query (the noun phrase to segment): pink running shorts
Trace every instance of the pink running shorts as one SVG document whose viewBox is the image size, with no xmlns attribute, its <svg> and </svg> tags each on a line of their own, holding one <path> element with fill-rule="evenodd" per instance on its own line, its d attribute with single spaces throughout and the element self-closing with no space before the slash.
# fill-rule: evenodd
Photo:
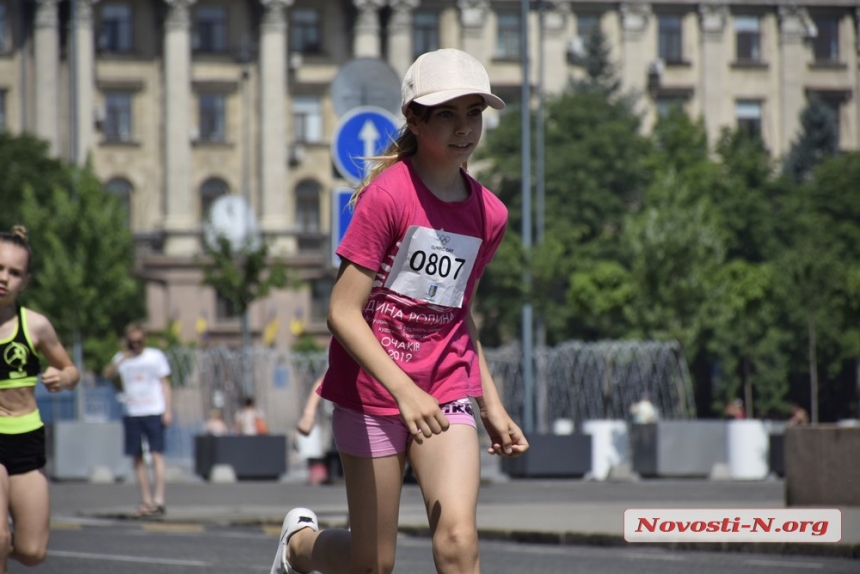
<svg viewBox="0 0 860 574">
<path fill-rule="evenodd" d="M 332 420 L 333 436 L 339 452 L 358 457 L 380 458 L 404 452 L 413 438 L 400 416 L 379 416 L 369 415 L 335 405 Z M 450 424 L 465 424 L 476 428 L 476 424 L 471 399 L 465 398 L 446 403 L 440 406 Z"/>
</svg>

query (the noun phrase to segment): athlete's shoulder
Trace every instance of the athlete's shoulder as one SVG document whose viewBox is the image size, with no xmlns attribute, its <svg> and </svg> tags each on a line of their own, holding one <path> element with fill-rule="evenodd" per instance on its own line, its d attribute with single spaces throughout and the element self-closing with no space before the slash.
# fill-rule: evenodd
<svg viewBox="0 0 860 574">
<path fill-rule="evenodd" d="M 46 329 L 53 329 L 49 319 L 44 315 L 38 312 L 22 306 L 21 311 L 22 316 L 29 331 L 36 334 Z"/>
<path fill-rule="evenodd" d="M 396 162 L 384 170 L 372 180 L 362 194 L 368 191 L 377 191 L 381 190 L 390 195 L 402 195 L 405 186 L 413 186 L 410 170 L 406 162 L 401 160 Z"/>
<path fill-rule="evenodd" d="M 498 197 L 494 192 L 473 178 L 472 179 L 473 183 L 480 191 L 485 210 L 492 222 L 507 221 L 508 213 L 507 207 Z"/>
</svg>

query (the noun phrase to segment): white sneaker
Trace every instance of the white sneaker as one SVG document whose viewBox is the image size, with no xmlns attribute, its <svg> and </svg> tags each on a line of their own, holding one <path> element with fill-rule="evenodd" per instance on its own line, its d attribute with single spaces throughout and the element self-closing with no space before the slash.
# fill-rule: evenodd
<svg viewBox="0 0 860 574">
<path fill-rule="evenodd" d="M 270 574 L 303 574 L 294 570 L 288 563 L 288 544 L 289 540 L 293 534 L 307 528 L 311 528 L 315 532 L 319 532 L 319 527 L 317 517 L 313 511 L 305 508 L 295 508 L 288 513 L 284 519 L 280 536 L 276 556 Z"/>
</svg>

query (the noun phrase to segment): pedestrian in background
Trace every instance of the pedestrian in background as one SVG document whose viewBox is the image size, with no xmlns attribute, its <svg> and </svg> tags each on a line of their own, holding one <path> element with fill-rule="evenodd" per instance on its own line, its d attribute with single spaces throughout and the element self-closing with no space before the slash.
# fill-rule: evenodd
<svg viewBox="0 0 860 574">
<path fill-rule="evenodd" d="M 648 424 L 657 422 L 659 416 L 656 408 L 651 401 L 649 395 L 646 391 L 642 396 L 640 400 L 632 405 L 629 410 L 634 424 Z"/>
<path fill-rule="evenodd" d="M 487 105 L 501 110 L 505 103 L 491 92 L 487 72 L 477 59 L 459 50 L 445 49 L 421 55 L 407 72 L 402 85 L 402 109 L 407 126 L 377 161 L 353 196 L 354 216 L 337 252 L 342 261 L 331 297 L 327 323 L 333 335 L 329 353 L 329 367 L 319 391 L 322 397 L 335 403 L 332 428 L 344 471 L 351 528 L 320 531 L 315 513 L 298 507 L 286 515 L 271 574 L 317 571 L 326 574 L 353 572 L 390 573 L 394 566 L 400 496 L 407 457 L 422 491 L 428 513 L 435 562 L 438 572 L 479 573 L 480 565 L 475 511 L 480 483 L 480 449 L 471 398 L 475 399 L 494 454 L 514 457 L 529 448 L 524 435 L 505 410 L 488 369 L 469 307 L 479 279 L 501 242 L 507 223 L 507 208 L 464 170 L 482 135 L 482 116 Z"/>
<path fill-rule="evenodd" d="M 243 402 L 243 406 L 236 415 L 234 423 L 235 432 L 241 435 L 252 436 L 264 434 L 268 434 L 268 426 L 261 412 L 257 409 L 254 397 L 246 397 Z"/>
<path fill-rule="evenodd" d="M 145 333 L 141 324 L 133 323 L 126 327 L 124 348 L 116 354 L 103 371 L 103 376 L 109 379 L 119 375 L 122 391 L 125 454 L 132 458 L 140 491 L 141 501 L 133 516 L 140 517 L 165 514 L 165 466 L 164 457 L 166 428 L 172 424 L 170 369 L 166 356 L 160 349 L 145 346 Z M 153 468 L 153 486 L 151 490 L 148 470 L 143 447 L 145 439 Z"/>
<path fill-rule="evenodd" d="M 11 558 L 27 566 L 36 566 L 44 561 L 49 540 L 50 506 L 48 481 L 42 472 L 46 462 L 45 430 L 35 397 L 35 385 L 40 381 L 50 393 L 73 390 L 79 381 L 79 373 L 59 340 L 50 319 L 22 306 L 17 299 L 30 282 L 31 252 L 25 227 L 16 225 L 10 232 L 0 232 L 0 348 L 0 470 L 0 574 L 7 573 L 7 560 Z M 49 366 L 40 376 L 40 355 L 45 358 Z"/>
</svg>

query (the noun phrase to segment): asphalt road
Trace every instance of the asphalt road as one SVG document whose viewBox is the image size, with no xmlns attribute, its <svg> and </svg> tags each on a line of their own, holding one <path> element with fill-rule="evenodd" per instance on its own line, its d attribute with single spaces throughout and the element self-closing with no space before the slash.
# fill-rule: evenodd
<svg viewBox="0 0 860 574">
<path fill-rule="evenodd" d="M 277 534 L 272 528 L 250 527 L 204 527 L 199 525 L 143 524 L 126 520 L 83 520 L 58 524 L 53 528 L 48 560 L 37 568 L 26 568 L 14 562 L 9 564 L 11 574 L 114 574 L 118 573 L 157 574 L 268 574 L 276 546 Z M 664 574 L 757 574 L 807 572 L 834 574 L 857 574 L 857 561 L 817 557 L 676 551 L 640 546 L 604 548 L 598 547 L 518 544 L 483 540 L 481 544 L 483 572 L 497 574 L 532 572 L 544 574 Z M 434 574 L 429 539 L 402 537 L 399 542 L 395 572 L 402 574 Z"/>
</svg>

